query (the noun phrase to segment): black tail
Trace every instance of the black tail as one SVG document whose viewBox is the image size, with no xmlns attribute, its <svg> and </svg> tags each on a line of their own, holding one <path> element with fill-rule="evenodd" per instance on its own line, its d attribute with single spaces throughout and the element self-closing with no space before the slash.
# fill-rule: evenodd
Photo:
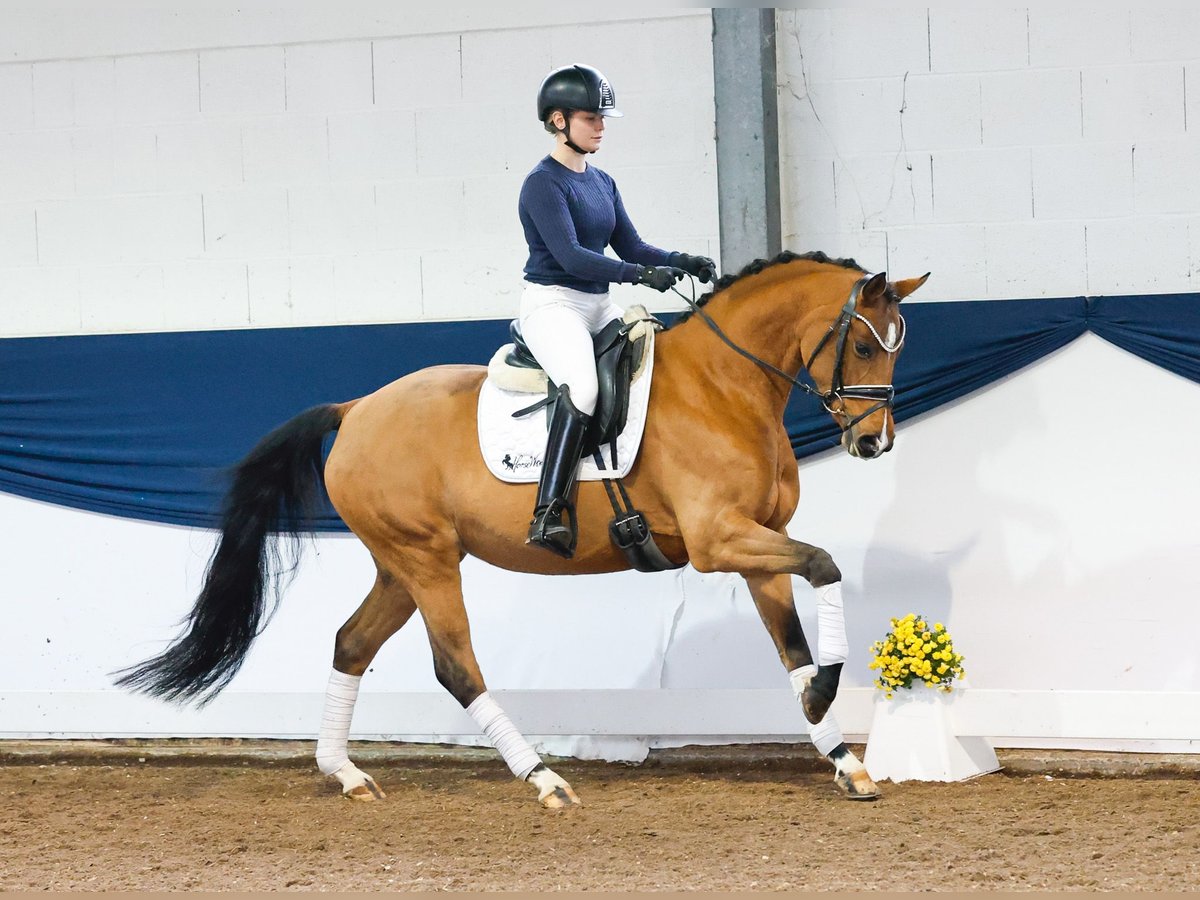
<svg viewBox="0 0 1200 900">
<path fill-rule="evenodd" d="M 277 593 L 269 611 L 265 596 L 269 582 L 286 570 L 274 534 L 296 539 L 303 533 L 305 518 L 314 511 L 322 483 L 321 456 L 324 436 L 339 426 L 346 407 L 324 404 L 305 411 L 265 436 L 233 471 L 233 483 L 225 499 L 220 539 L 206 572 L 204 584 L 192 611 L 184 621 L 187 630 L 159 655 L 118 673 L 117 685 L 177 702 L 197 698 L 201 707 L 214 698 L 236 674 L 257 635 L 278 601 Z"/>
</svg>

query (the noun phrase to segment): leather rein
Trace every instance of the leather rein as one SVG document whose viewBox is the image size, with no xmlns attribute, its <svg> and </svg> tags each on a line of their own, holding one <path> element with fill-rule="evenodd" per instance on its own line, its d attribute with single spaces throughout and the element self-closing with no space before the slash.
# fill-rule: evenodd
<svg viewBox="0 0 1200 900">
<path fill-rule="evenodd" d="M 831 339 L 835 340 L 835 362 L 832 383 L 829 391 L 823 392 L 751 353 L 731 340 L 695 299 L 695 279 L 691 278 L 692 298 L 675 287 L 671 288 L 714 332 L 729 347 L 765 370 L 782 378 L 806 393 L 819 398 L 824 408 L 832 415 L 846 421 L 841 430 L 847 431 L 856 424 L 879 410 L 893 408 L 895 391 L 893 385 L 844 384 L 842 372 L 846 341 L 852 321 L 856 319 L 864 323 L 881 347 L 890 354 L 899 350 L 904 343 L 906 326 L 901 314 L 899 333 L 894 343 L 890 344 L 881 337 L 870 321 L 857 311 L 857 303 L 863 287 L 872 276 L 868 274 L 856 281 L 837 319 L 833 322 L 817 344 L 803 368 L 810 371 L 812 362 Z M 844 403 L 847 398 L 875 401 L 866 411 L 850 419 Z"/>
</svg>

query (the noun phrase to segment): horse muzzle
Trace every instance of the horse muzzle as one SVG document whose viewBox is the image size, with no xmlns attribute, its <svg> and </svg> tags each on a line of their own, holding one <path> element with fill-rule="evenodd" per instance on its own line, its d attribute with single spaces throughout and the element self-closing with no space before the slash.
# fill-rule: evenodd
<svg viewBox="0 0 1200 900">
<path fill-rule="evenodd" d="M 874 459 L 891 450 L 894 444 L 887 437 L 877 434 L 871 434 L 855 435 L 852 430 L 844 433 L 843 442 L 849 454 L 857 458 L 868 459 Z"/>
</svg>

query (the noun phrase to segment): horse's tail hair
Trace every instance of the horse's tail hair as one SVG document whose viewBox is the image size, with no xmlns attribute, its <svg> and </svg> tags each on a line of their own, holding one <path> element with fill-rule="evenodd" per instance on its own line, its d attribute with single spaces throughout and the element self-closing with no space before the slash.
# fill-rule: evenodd
<svg viewBox="0 0 1200 900">
<path fill-rule="evenodd" d="M 232 471 L 232 484 L 226 496 L 221 517 L 221 535 L 207 568 L 202 588 L 191 612 L 183 619 L 184 632 L 159 655 L 117 673 L 117 685 L 179 703 L 197 698 L 199 707 L 206 704 L 225 688 L 240 668 L 251 645 L 276 608 L 281 590 L 280 577 L 293 574 L 299 559 L 299 538 L 307 531 L 306 520 L 315 512 L 322 485 L 322 448 L 325 435 L 338 427 L 353 402 L 312 407 L 268 433 Z M 281 551 L 276 536 L 286 537 L 287 553 Z M 267 601 L 268 585 L 277 583 L 271 601 Z"/>
</svg>

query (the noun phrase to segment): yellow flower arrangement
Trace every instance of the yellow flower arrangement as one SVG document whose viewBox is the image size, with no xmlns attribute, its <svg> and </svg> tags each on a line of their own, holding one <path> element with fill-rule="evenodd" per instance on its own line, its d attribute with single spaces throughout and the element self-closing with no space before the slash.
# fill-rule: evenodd
<svg viewBox="0 0 1200 900">
<path fill-rule="evenodd" d="M 872 645 L 873 659 L 868 667 L 880 673 L 874 684 L 890 699 L 897 688 L 911 688 L 917 680 L 946 692 L 950 692 L 953 679 L 963 677 L 963 655 L 955 653 L 951 637 L 941 622 L 930 625 L 928 618 L 911 613 L 900 619 L 891 619 L 892 630 Z"/>
</svg>

